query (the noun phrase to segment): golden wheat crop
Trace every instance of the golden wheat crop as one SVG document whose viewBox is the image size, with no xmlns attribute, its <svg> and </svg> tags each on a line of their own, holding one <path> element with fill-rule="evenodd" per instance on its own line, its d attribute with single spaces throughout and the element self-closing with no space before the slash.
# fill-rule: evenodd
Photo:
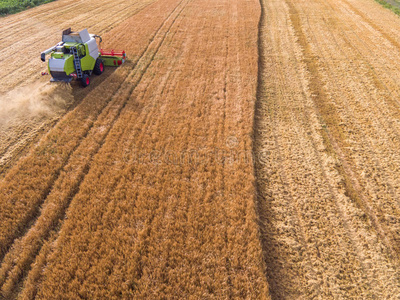
<svg viewBox="0 0 400 300">
<path fill-rule="evenodd" d="M 31 299 L 70 298 L 116 298 L 202 297 L 269 298 L 256 217 L 251 135 L 257 76 L 257 27 L 259 7 L 256 1 L 247 4 L 240 1 L 215 3 L 208 1 L 170 0 L 155 2 L 103 35 L 107 45 L 128 50 L 130 61 L 112 73 L 98 86 L 85 95 L 77 106 L 59 121 L 30 153 L 7 172 L 1 182 L 0 237 L 1 252 L 0 283 L 2 295 L 7 298 Z"/>
</svg>

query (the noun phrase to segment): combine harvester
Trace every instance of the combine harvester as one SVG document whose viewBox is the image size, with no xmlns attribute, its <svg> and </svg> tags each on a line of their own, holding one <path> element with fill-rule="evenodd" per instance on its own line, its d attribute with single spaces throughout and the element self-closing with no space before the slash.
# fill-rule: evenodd
<svg viewBox="0 0 400 300">
<path fill-rule="evenodd" d="M 62 32 L 62 41 L 55 46 L 48 49 L 41 53 L 41 59 L 44 63 L 47 54 L 51 54 L 48 63 L 48 70 L 52 77 L 51 82 L 70 82 L 74 78 L 80 80 L 83 87 L 87 87 L 90 83 L 90 77 L 92 73 L 98 75 L 102 74 L 104 70 L 104 66 L 118 66 L 125 62 L 126 58 L 125 51 L 104 50 L 99 48 L 96 39 L 97 37 L 101 46 L 102 39 L 100 36 L 91 34 L 85 29 L 79 32 L 72 32 L 70 28 Z M 42 73 L 42 75 L 47 75 L 47 73 Z"/>
</svg>

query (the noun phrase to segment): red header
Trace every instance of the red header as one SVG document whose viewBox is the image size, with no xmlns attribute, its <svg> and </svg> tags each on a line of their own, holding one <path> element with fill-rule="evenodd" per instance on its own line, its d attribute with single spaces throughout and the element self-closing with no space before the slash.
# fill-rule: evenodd
<svg viewBox="0 0 400 300">
<path fill-rule="evenodd" d="M 100 51 L 101 55 L 106 56 L 117 56 L 126 57 L 126 52 L 123 50 L 111 50 L 101 49 Z"/>
</svg>

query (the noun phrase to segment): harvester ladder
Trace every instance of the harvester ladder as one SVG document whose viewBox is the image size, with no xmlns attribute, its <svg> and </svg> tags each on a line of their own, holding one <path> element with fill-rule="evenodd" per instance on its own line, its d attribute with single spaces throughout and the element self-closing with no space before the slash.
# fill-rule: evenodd
<svg viewBox="0 0 400 300">
<path fill-rule="evenodd" d="M 83 74 L 82 71 L 80 57 L 79 59 L 78 51 L 76 47 L 71 47 L 71 50 L 74 57 L 74 64 L 77 75 L 77 78 L 82 78 Z"/>
</svg>

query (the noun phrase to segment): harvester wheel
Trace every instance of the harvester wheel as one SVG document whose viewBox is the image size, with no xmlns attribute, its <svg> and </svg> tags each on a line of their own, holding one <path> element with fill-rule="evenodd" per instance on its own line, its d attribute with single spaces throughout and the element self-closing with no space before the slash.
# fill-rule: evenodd
<svg viewBox="0 0 400 300">
<path fill-rule="evenodd" d="M 81 83 L 83 87 L 85 87 L 89 86 L 90 82 L 90 78 L 88 74 L 83 74 L 82 78 L 81 79 Z"/>
<path fill-rule="evenodd" d="M 93 73 L 97 75 L 101 75 L 103 73 L 104 69 L 104 64 L 102 60 L 101 59 L 97 59 L 95 65 L 94 70 L 93 68 Z"/>
</svg>

